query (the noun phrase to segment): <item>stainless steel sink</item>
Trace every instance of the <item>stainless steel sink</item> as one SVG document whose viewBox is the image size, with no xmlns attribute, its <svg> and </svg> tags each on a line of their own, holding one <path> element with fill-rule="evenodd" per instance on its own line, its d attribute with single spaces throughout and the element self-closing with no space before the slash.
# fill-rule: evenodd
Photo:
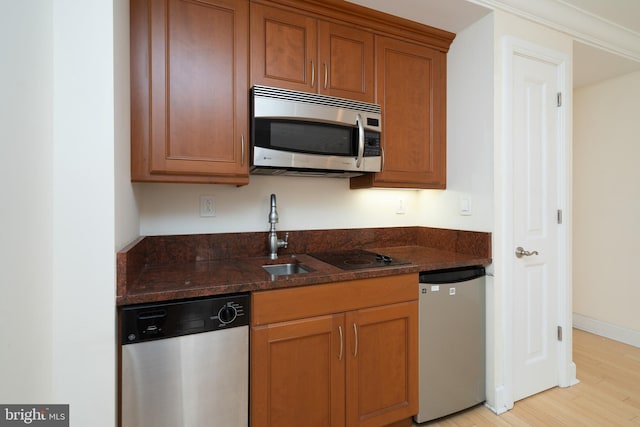
<svg viewBox="0 0 640 427">
<path fill-rule="evenodd" d="M 264 265 L 261 267 L 273 276 L 281 276 L 308 273 L 311 269 L 299 263 L 285 263 L 281 264 L 276 264 Z"/>
</svg>

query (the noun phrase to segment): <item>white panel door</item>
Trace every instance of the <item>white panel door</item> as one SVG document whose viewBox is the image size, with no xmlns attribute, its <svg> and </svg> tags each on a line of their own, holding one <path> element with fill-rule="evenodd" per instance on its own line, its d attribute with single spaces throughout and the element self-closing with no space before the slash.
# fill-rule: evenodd
<svg viewBox="0 0 640 427">
<path fill-rule="evenodd" d="M 558 128 L 558 65 L 517 53 L 513 56 L 513 125 L 512 129 L 513 157 L 513 264 L 512 302 L 513 318 L 513 396 L 516 401 L 559 384 L 559 344 L 557 340 L 558 310 L 558 228 L 557 219 L 558 197 L 558 169 L 557 164 Z"/>
</svg>

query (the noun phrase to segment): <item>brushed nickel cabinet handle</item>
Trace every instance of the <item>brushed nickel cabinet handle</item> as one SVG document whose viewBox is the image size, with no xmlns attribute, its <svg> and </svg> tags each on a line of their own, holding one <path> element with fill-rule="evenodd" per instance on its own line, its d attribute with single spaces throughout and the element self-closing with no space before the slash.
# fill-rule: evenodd
<svg viewBox="0 0 640 427">
<path fill-rule="evenodd" d="M 324 89 L 327 89 L 328 85 L 328 68 L 326 60 L 324 63 Z"/>
<path fill-rule="evenodd" d="M 340 343 L 340 348 L 338 358 L 338 360 L 342 360 L 343 350 L 343 333 L 342 328 L 340 325 L 338 329 L 339 329 Z"/>
<path fill-rule="evenodd" d="M 354 358 L 357 357 L 358 349 L 358 334 L 357 327 L 355 323 L 353 323 L 354 336 L 355 338 L 354 355 L 353 353 Z"/>
<path fill-rule="evenodd" d="M 241 137 L 241 166 L 244 166 L 245 160 L 245 137 L 243 134 Z"/>
</svg>

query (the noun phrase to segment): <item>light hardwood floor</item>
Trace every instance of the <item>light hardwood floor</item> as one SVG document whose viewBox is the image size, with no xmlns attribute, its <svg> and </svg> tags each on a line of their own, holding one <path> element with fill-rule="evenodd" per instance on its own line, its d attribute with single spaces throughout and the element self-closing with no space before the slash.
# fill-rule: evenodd
<svg viewBox="0 0 640 427">
<path fill-rule="evenodd" d="M 614 426 L 640 427 L 640 348 L 631 346 L 582 331 L 573 329 L 573 359 L 577 366 L 577 376 L 581 383 L 567 388 L 554 388 L 517 402 L 512 410 L 498 416 L 482 405 L 472 408 L 468 410 L 433 422 L 413 425 L 423 427 L 478 427 L 503 426 L 568 427 L 591 426 L 597 427 Z"/>
</svg>

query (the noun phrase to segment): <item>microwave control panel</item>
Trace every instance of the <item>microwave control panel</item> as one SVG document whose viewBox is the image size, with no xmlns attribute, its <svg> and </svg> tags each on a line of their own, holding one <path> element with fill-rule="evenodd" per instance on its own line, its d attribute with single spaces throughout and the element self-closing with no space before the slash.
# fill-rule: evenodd
<svg viewBox="0 0 640 427">
<path fill-rule="evenodd" d="M 365 139 L 364 150 L 364 157 L 377 157 L 381 155 L 380 134 L 379 132 L 374 132 L 365 130 L 364 141 Z"/>
</svg>

